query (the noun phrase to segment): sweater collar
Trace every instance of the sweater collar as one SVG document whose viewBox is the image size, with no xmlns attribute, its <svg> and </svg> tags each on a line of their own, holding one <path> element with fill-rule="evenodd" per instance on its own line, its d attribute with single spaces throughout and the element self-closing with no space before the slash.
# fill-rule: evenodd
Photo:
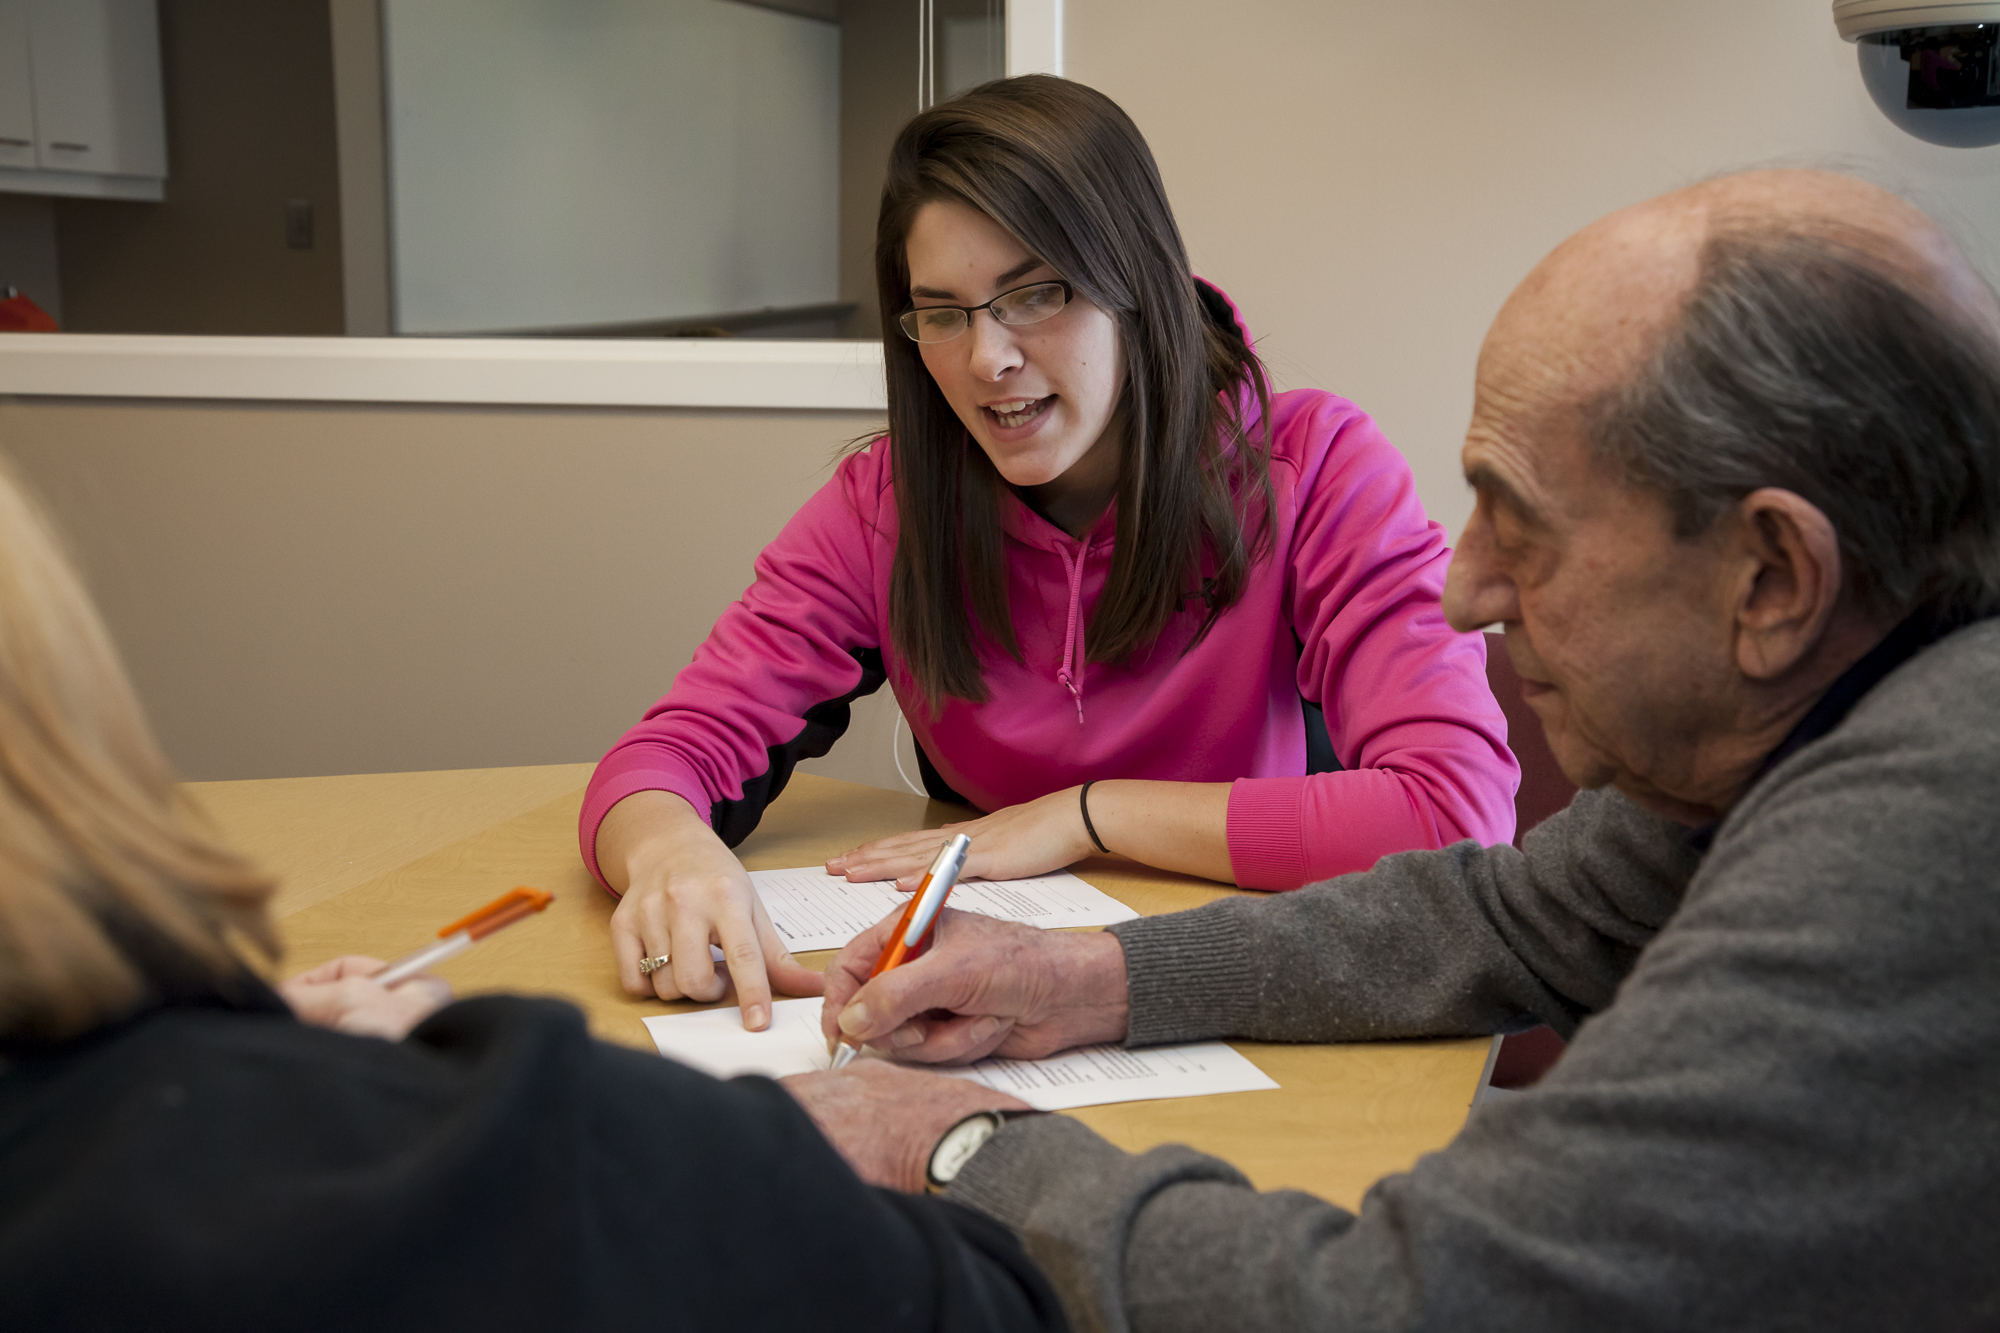
<svg viewBox="0 0 2000 1333">
<path fill-rule="evenodd" d="M 1115 496 L 1101 516 L 1081 538 L 1074 537 L 1037 513 L 1010 487 L 1002 487 L 1000 525 L 1007 536 L 1028 546 L 1051 553 L 1064 552 L 1073 553 L 1084 547 L 1102 547 L 1108 551 L 1116 531 L 1117 501 Z"/>
<path fill-rule="evenodd" d="M 1745 790 L 1753 789 L 1775 767 L 1807 745 L 1832 733 L 1863 698 L 1892 672 L 1950 634 L 1984 617 L 1968 615 L 1946 615 L 1925 607 L 1905 619 L 1834 682 L 1761 764 Z M 1689 845 L 1704 855 L 1709 849 L 1723 820 L 1719 818 L 1692 830 L 1687 839 Z"/>
</svg>

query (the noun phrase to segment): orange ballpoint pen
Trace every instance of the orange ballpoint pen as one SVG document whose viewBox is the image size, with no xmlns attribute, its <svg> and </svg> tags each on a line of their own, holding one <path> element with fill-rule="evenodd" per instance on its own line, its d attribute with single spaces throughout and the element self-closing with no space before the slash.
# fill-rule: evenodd
<svg viewBox="0 0 2000 1333">
<path fill-rule="evenodd" d="M 870 979 L 921 956 L 931 945 L 942 909 L 962 869 L 969 851 L 970 841 L 965 834 L 957 834 L 941 849 L 899 920 L 896 930 L 871 971 Z M 833 1050 L 832 1069 L 839 1070 L 854 1059 L 859 1051 L 859 1046 L 843 1036 Z"/>
<path fill-rule="evenodd" d="M 438 930 L 438 941 L 398 959 L 373 978 L 385 987 L 392 987 L 431 966 L 465 951 L 474 944 L 508 925 L 545 909 L 553 900 L 553 894 L 527 887 L 516 887 L 482 908 Z"/>
</svg>

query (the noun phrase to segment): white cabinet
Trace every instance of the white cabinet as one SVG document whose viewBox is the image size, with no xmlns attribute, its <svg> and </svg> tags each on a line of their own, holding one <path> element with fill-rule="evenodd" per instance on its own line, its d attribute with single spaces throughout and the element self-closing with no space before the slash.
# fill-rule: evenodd
<svg viewBox="0 0 2000 1333">
<path fill-rule="evenodd" d="M 0 0 L 0 191 L 143 199 L 162 199 L 166 160 L 156 0 Z"/>
<path fill-rule="evenodd" d="M 0 167 L 35 168 L 37 164 L 27 8 L 27 0 L 0 0 Z"/>
<path fill-rule="evenodd" d="M 30 52 L 33 72 L 38 164 L 42 169 L 116 175 L 165 177 L 166 167 L 156 0 L 29 0 Z"/>
</svg>

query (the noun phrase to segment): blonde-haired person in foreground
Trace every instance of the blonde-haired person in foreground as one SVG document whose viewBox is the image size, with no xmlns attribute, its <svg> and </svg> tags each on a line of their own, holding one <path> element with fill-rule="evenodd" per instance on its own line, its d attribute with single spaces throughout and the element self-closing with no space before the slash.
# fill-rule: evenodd
<svg viewBox="0 0 2000 1333">
<path fill-rule="evenodd" d="M 276 956 L 267 877 L 217 843 L 172 781 L 95 610 L 35 508 L 0 467 L 0 1329 L 494 1327 L 772 1326 L 784 1319 L 886 1329 L 1061 1328 L 1049 1289 L 1003 1228 L 951 1204 L 873 1191 L 852 1175 L 790 1098 L 764 1079 L 722 1084 L 665 1061 L 590 1040 L 576 1011 L 560 1003 L 493 996 L 456 1003 L 435 979 L 387 991 L 366 978 L 377 960 L 341 959 L 272 991 L 238 952 Z M 967 1111 L 992 1094 L 953 1084 Z"/>
</svg>

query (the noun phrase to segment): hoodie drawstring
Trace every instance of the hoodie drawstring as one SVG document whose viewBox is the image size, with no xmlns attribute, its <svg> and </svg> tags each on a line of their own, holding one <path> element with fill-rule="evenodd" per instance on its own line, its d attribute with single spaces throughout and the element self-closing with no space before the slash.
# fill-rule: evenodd
<svg viewBox="0 0 2000 1333">
<path fill-rule="evenodd" d="M 1072 695 L 1076 704 L 1079 727 L 1084 723 L 1081 689 L 1084 659 L 1081 642 L 1080 606 L 1084 560 L 1089 547 L 1083 545 L 1074 559 L 1064 546 L 1057 545 L 1056 550 L 1065 563 L 1069 586 L 1069 611 L 1062 664 L 1056 678 Z"/>
</svg>

